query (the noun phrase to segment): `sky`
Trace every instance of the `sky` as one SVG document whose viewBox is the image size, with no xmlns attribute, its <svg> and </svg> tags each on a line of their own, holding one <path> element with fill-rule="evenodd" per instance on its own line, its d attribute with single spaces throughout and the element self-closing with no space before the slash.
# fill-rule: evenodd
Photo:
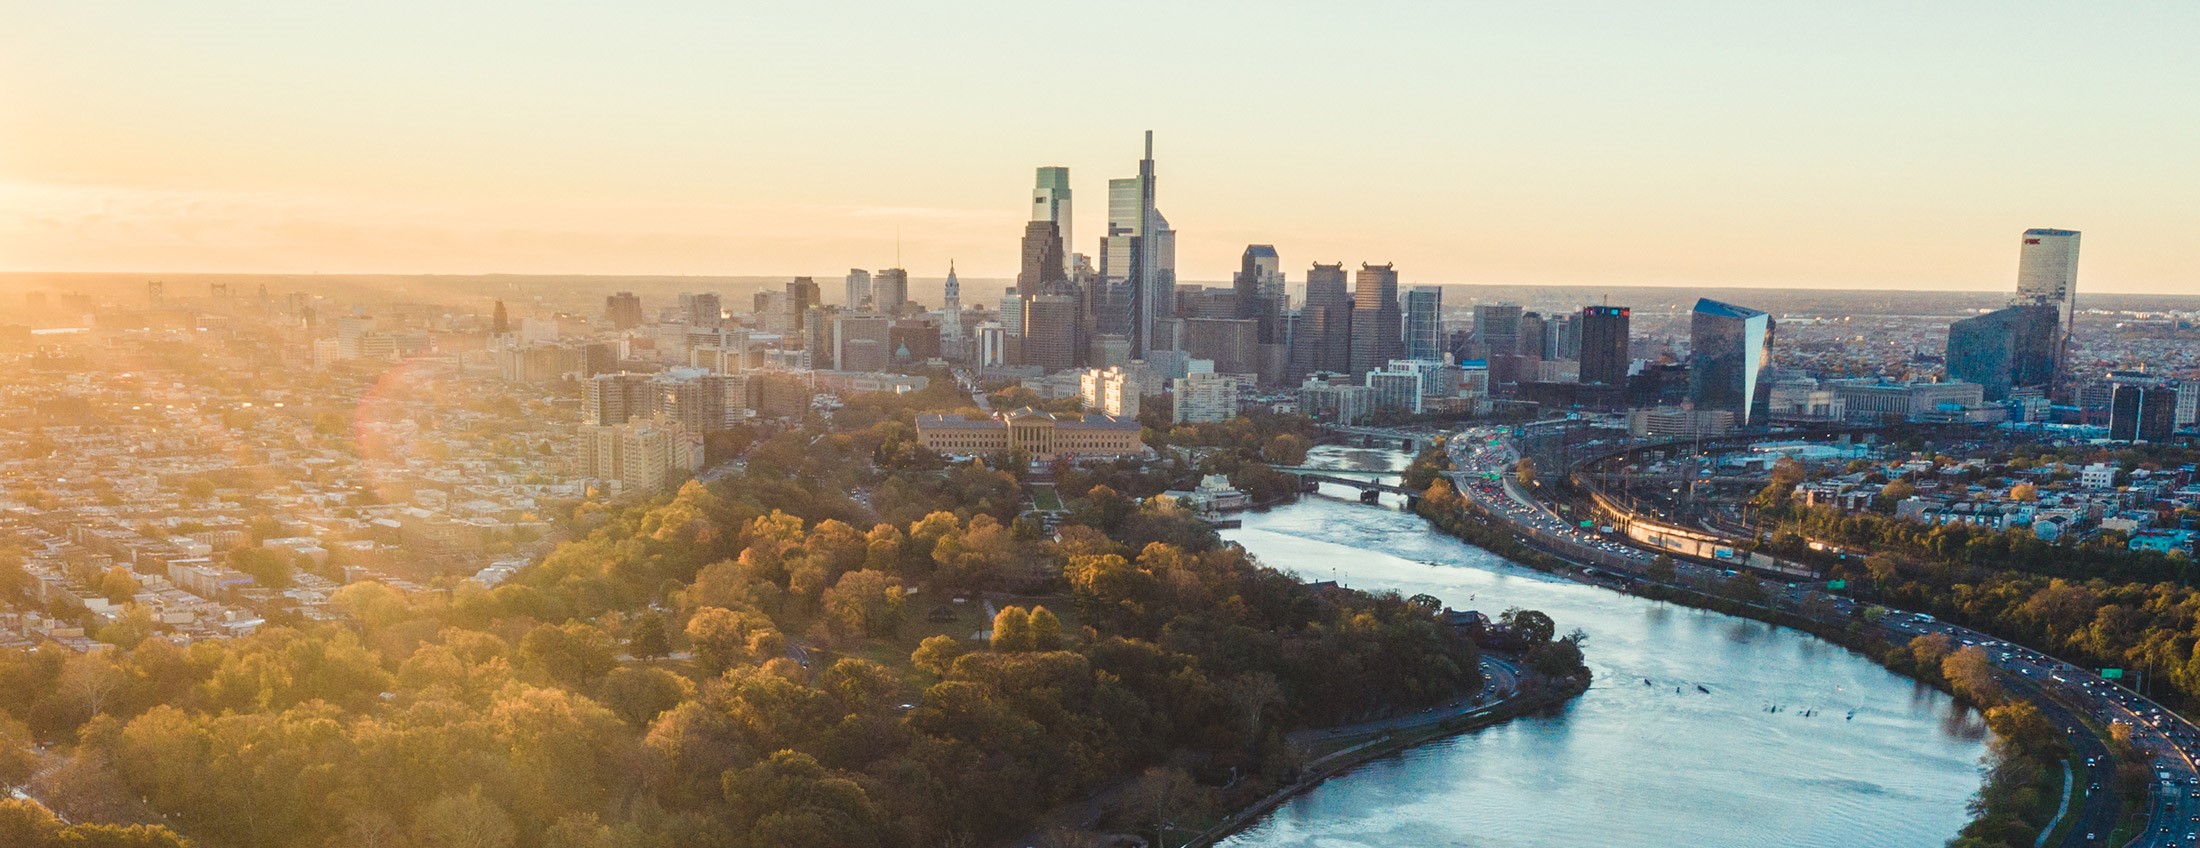
<svg viewBox="0 0 2200 848">
<path fill-rule="evenodd" d="M 1294 282 L 1311 261 L 1394 262 L 1406 283 L 1637 285 L 2000 290 L 2013 288 L 2019 233 L 2029 226 L 2084 230 L 2080 290 L 2200 294 L 2200 3 L 1762 3 L 830 2 L 102 3 L 0 1 L 0 271 L 78 271 L 838 275 L 900 263 L 918 275 L 1013 276 L 1035 167 L 1071 168 L 1077 252 L 1097 253 L 1108 179 L 1135 175 L 1143 130 L 1155 131 L 1159 206 L 1179 233 L 1179 279 L 1226 281 L 1246 243 L 1274 243 Z"/>
</svg>

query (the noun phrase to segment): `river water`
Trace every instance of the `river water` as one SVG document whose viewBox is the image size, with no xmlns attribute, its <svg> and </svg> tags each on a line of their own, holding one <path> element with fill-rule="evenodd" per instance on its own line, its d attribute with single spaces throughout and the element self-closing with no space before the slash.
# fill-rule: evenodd
<svg viewBox="0 0 2200 848">
<path fill-rule="evenodd" d="M 1757 848 L 1761 846 L 1906 848 L 1943 845 L 1967 820 L 1965 805 L 1980 784 L 1986 733 L 1979 715 L 1837 646 L 1796 631 L 1639 598 L 1543 575 L 1436 532 L 1395 504 L 1367 507 L 1342 490 L 1267 512 L 1244 514 L 1244 528 L 1223 532 L 1268 564 L 1312 580 L 1335 579 L 1354 588 L 1433 594 L 1455 609 L 1478 609 L 1492 616 L 1513 605 L 1548 612 L 1563 633 L 1580 627 L 1596 682 L 1590 691 L 1561 709 L 1416 748 L 1338 776 L 1289 801 L 1222 844 L 1232 846 L 1516 848 Z M 1395 469 L 1406 459 L 1391 452 L 1320 448 L 1308 464 Z"/>
</svg>

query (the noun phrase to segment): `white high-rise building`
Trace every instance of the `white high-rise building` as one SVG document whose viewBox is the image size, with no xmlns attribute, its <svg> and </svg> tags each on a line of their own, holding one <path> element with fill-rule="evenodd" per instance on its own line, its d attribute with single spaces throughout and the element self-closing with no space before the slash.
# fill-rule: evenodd
<svg viewBox="0 0 2200 848">
<path fill-rule="evenodd" d="M 2056 307 L 2061 325 L 2055 360 L 2055 386 L 2067 385 L 2068 361 L 2074 337 L 2075 280 L 2079 256 L 2080 232 L 2068 230 L 2037 228 L 2024 230 L 2015 303 L 2019 305 L 2052 305 Z"/>
<path fill-rule="evenodd" d="M 1054 222 L 1063 245 L 1064 279 L 1070 279 L 1074 271 L 1070 246 L 1075 244 L 1071 230 L 1072 202 L 1068 168 L 1056 166 L 1038 167 L 1031 220 Z"/>
<path fill-rule="evenodd" d="M 1121 417 L 1135 418 L 1139 415 L 1141 388 L 1128 372 L 1119 367 L 1088 369 L 1080 374 L 1080 392 L 1086 411 Z"/>
<path fill-rule="evenodd" d="M 1238 413 L 1238 380 L 1235 376 L 1214 373 L 1212 361 L 1195 359 L 1187 376 L 1172 380 L 1172 423 L 1215 423 L 1235 418 Z"/>
<path fill-rule="evenodd" d="M 872 275 L 865 269 L 851 269 L 845 278 L 844 291 L 845 308 L 850 312 L 863 311 L 872 301 Z"/>
</svg>

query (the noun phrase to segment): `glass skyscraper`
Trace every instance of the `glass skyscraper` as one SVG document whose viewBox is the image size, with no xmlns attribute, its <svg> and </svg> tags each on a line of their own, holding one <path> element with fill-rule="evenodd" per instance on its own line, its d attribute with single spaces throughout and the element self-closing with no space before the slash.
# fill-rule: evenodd
<svg viewBox="0 0 2200 848">
<path fill-rule="evenodd" d="M 1772 364 L 1774 322 L 1767 312 L 1704 298 L 1698 301 L 1691 318 L 1690 394 L 1696 410 L 1724 410 L 1734 412 L 1736 423 L 1744 427 L 1763 423 L 1768 413 L 1771 382 L 1766 376 Z"/>
<path fill-rule="evenodd" d="M 2055 376 L 2059 317 L 2055 307 L 2045 304 L 2013 306 L 1951 323 L 1946 351 L 1946 368 L 1948 376 L 1982 385 L 1987 400 L 2004 400 L 2014 388 L 2051 386 Z"/>
<path fill-rule="evenodd" d="M 2015 305 L 2048 305 L 2056 308 L 2060 331 L 2054 353 L 2054 384 L 2060 386 L 2069 381 L 2069 358 L 2074 337 L 2075 279 L 2079 254 L 2080 232 L 2068 230 L 2034 228 L 2023 232 Z"/>
<path fill-rule="evenodd" d="M 1405 358 L 1419 360 L 1445 359 L 1446 348 L 1443 337 L 1441 319 L 1441 288 L 1436 286 L 1417 286 L 1405 293 L 1403 324 Z"/>
</svg>

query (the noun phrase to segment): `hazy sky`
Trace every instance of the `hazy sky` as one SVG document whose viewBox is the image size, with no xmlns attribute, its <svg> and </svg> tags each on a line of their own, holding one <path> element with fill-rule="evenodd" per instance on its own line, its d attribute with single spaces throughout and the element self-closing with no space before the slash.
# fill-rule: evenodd
<svg viewBox="0 0 2200 848">
<path fill-rule="evenodd" d="M 2033 225 L 2085 230 L 2080 287 L 2097 291 L 2200 292 L 2200 2 L 2020 3 L 1067 3 L 659 2 L 638 3 L 0 2 L 0 270 L 838 274 L 896 259 L 918 274 L 1012 275 L 1035 165 L 1072 168 L 1078 251 L 1096 252 L 1108 178 L 1134 174 L 1142 130 L 1156 130 L 1160 206 L 1177 230 L 1183 279 L 1225 280 L 1246 242 L 1274 242 L 1295 282 L 1309 261 L 1396 261 L 1406 282 L 2011 289 L 2020 230 Z"/>
</svg>

